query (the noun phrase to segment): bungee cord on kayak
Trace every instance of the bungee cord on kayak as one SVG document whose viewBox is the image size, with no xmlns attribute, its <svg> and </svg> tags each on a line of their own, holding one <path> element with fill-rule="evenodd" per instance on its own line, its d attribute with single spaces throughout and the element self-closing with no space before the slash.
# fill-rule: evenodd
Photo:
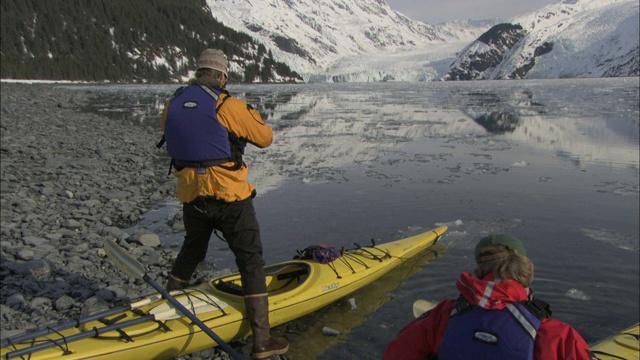
<svg viewBox="0 0 640 360">
<path fill-rule="evenodd" d="M 187 320 L 186 312 L 192 315 L 226 342 L 247 337 L 250 333 L 249 320 L 244 306 L 241 277 L 238 272 L 209 280 L 185 289 L 169 293 L 174 300 L 183 307 L 184 311 L 159 293 L 125 306 L 105 311 L 52 327 L 54 331 L 44 329 L 3 340 L 3 346 L 1 355 L 4 360 L 22 357 L 33 360 L 65 358 L 71 360 L 118 354 L 128 358 L 147 358 L 168 359 L 209 348 L 216 345 L 204 330 L 195 326 L 191 317 Z M 366 286 L 402 264 L 407 260 L 421 256 L 448 230 L 444 226 L 431 231 L 383 244 L 337 251 L 339 256 L 334 258 L 335 252 L 328 253 L 332 260 L 322 263 L 312 259 L 295 259 L 265 267 L 271 323 L 277 326 L 322 308 Z M 128 270 L 138 277 L 148 278 L 143 266 L 134 259 L 126 259 L 126 251 L 115 259 L 114 264 L 133 268 Z M 118 251 L 124 251 L 114 243 L 108 245 Z M 163 346 L 153 346 L 162 342 Z"/>
</svg>

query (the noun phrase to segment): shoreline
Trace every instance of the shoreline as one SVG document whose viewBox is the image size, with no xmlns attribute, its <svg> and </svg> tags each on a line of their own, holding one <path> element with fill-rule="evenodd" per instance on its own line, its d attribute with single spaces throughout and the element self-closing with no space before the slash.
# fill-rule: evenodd
<svg viewBox="0 0 640 360">
<path fill-rule="evenodd" d="M 163 284 L 180 244 L 162 245 L 158 234 L 138 225 L 148 211 L 175 197 L 175 179 L 167 174 L 168 158 L 164 149 L 157 149 L 155 145 L 161 133 L 150 131 L 148 127 L 137 126 L 82 111 L 97 95 L 49 84 L 3 83 L 1 87 L 0 203 L 1 207 L 0 274 L 0 309 L 2 338 L 8 337 L 84 316 L 112 307 L 124 305 L 156 292 L 143 281 L 129 279 L 113 265 L 102 248 L 104 240 L 115 240 L 147 267 L 149 275 Z M 162 221 L 175 233 L 182 231 L 181 211 Z"/>
</svg>

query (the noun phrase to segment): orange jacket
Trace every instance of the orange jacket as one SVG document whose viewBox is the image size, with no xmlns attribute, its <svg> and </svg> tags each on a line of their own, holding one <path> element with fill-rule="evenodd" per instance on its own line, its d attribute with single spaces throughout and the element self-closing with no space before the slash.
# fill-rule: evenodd
<svg viewBox="0 0 640 360">
<path fill-rule="evenodd" d="M 244 163 L 239 170 L 228 170 L 218 166 L 207 167 L 205 174 L 199 174 L 196 168 L 186 167 L 173 173 L 177 180 L 177 198 L 184 203 L 188 203 L 200 196 L 213 197 L 229 202 L 239 201 L 249 198 L 256 188 L 247 181 L 248 167 Z M 273 138 L 272 130 L 264 121 L 258 111 L 246 103 L 223 92 L 219 97 L 216 106 L 224 102 L 217 114 L 218 120 L 229 132 L 233 132 L 239 137 L 260 148 L 265 148 L 272 144 Z M 163 112 L 160 121 L 160 128 L 164 130 L 169 104 L 172 99 L 168 99 L 165 103 Z M 229 162 L 224 166 L 231 166 L 234 162 Z"/>
</svg>

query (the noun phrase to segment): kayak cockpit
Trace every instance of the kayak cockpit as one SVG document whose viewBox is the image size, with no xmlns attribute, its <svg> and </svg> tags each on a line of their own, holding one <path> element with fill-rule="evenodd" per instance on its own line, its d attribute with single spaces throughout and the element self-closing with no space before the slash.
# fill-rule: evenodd
<svg viewBox="0 0 640 360">
<path fill-rule="evenodd" d="M 292 290 L 304 283 L 311 273 L 311 268 L 307 262 L 289 262 L 287 263 L 265 267 L 267 289 L 269 296 L 281 294 Z M 214 279 L 209 282 L 210 286 L 220 291 L 231 295 L 244 296 L 241 279 L 239 273 Z"/>
</svg>

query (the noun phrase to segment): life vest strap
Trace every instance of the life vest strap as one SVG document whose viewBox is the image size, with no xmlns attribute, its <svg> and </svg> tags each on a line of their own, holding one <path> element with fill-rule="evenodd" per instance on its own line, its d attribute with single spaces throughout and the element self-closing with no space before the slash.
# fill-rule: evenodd
<svg viewBox="0 0 640 360">
<path fill-rule="evenodd" d="M 243 163 L 243 159 L 244 145 L 240 141 L 239 137 L 234 133 L 228 129 L 229 135 L 231 157 L 225 161 L 219 164 L 211 165 L 212 166 L 219 166 L 227 170 L 234 171 L 238 170 L 242 167 Z M 203 85 L 199 86 L 217 102 L 219 98 L 217 94 L 208 87 Z M 216 108 L 216 113 L 218 112 L 224 103 L 230 96 L 225 90 L 221 90 L 221 93 L 227 94 Z M 222 166 L 222 164 L 229 161 L 233 161 L 235 165 L 229 166 Z"/>
<path fill-rule="evenodd" d="M 230 158 L 224 158 L 222 159 L 207 160 L 199 161 L 186 161 L 182 160 L 172 159 L 172 163 L 175 168 L 179 171 L 183 168 L 205 168 L 214 166 L 218 166 L 233 160 Z"/>
<path fill-rule="evenodd" d="M 462 295 L 460 295 L 456 301 L 450 315 L 452 317 L 456 315 L 464 314 L 465 313 L 471 309 L 471 306 L 467 299 Z"/>
<path fill-rule="evenodd" d="M 529 336 L 534 341 L 537 334 L 537 327 L 532 324 L 522 311 L 517 307 L 513 304 L 507 304 L 506 307 L 511 313 L 515 320 L 520 324 L 523 329 Z"/>
<path fill-rule="evenodd" d="M 550 306 L 547 302 L 536 298 L 532 300 L 528 301 L 524 304 L 529 311 L 536 317 L 540 320 L 551 317 L 552 312 Z"/>
<path fill-rule="evenodd" d="M 551 317 L 552 312 L 548 303 L 542 300 L 535 298 L 536 299 L 521 302 L 527 309 L 531 314 L 540 320 Z M 451 317 L 465 313 L 472 308 L 467 299 L 460 295 L 456 301 L 452 310 L 450 314 Z"/>
<path fill-rule="evenodd" d="M 200 85 L 201 89 L 202 89 L 213 98 L 216 103 L 218 99 L 218 95 L 208 87 L 204 85 Z"/>
<path fill-rule="evenodd" d="M 160 148 L 165 144 L 166 140 L 165 135 L 163 134 L 160 140 L 156 145 L 157 148 Z"/>
</svg>

